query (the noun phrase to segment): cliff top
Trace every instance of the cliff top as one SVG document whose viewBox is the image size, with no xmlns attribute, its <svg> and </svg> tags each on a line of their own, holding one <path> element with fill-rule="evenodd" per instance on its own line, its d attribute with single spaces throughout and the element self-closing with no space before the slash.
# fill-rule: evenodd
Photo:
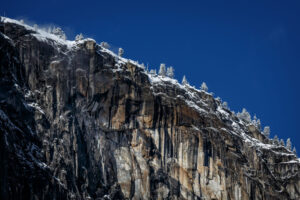
<svg viewBox="0 0 300 200">
<path fill-rule="evenodd" d="M 278 144 L 273 140 L 266 137 L 258 124 L 256 119 L 248 119 L 244 117 L 243 113 L 236 114 L 227 107 L 223 105 L 221 99 L 213 97 L 213 94 L 200 89 L 198 89 L 188 84 L 181 84 L 176 79 L 151 73 L 146 69 L 144 65 L 130 59 L 119 56 L 112 51 L 96 43 L 93 39 L 89 38 L 71 41 L 61 37 L 59 35 L 51 33 L 49 31 L 28 25 L 23 22 L 5 17 L 1 17 L 1 23 L 14 25 L 24 29 L 28 32 L 28 35 L 32 36 L 41 42 L 48 43 L 64 53 L 67 53 L 71 51 L 76 51 L 83 44 L 90 42 L 95 46 L 96 52 L 100 54 L 107 54 L 113 58 L 116 64 L 112 69 L 114 72 L 119 71 L 125 71 L 129 69 L 125 66 L 129 64 L 139 68 L 140 73 L 141 73 L 148 77 L 149 83 L 152 85 L 151 88 L 154 95 L 159 95 L 165 98 L 174 98 L 182 100 L 190 107 L 203 116 L 215 116 L 230 125 L 229 128 L 223 128 L 228 134 L 232 134 L 240 138 L 242 141 L 250 146 L 255 146 L 260 151 L 269 150 L 275 155 L 279 155 L 288 157 L 287 162 L 284 163 L 300 163 L 300 159 L 289 149 L 283 145 Z M 162 90 L 168 88 L 181 91 L 180 94 L 174 97 L 166 96 Z M 12 41 L 8 36 L 3 34 L 6 39 Z M 29 105 L 34 107 L 34 104 Z"/>
</svg>

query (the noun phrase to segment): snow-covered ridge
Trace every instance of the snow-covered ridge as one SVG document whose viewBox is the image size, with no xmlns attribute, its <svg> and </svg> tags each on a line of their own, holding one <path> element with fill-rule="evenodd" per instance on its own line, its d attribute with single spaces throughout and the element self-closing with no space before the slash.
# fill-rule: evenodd
<svg viewBox="0 0 300 200">
<path fill-rule="evenodd" d="M 168 85 L 174 88 L 184 91 L 184 96 L 178 95 L 176 98 L 180 99 L 186 103 L 190 107 L 201 114 L 212 114 L 216 116 L 221 119 L 225 119 L 232 122 L 233 131 L 227 129 L 226 132 L 233 134 L 239 137 L 246 143 L 252 146 L 254 146 L 260 149 L 272 149 L 277 147 L 273 144 L 264 143 L 257 139 L 250 136 L 251 135 L 246 134 L 247 128 L 249 125 L 253 125 L 263 134 L 261 130 L 257 126 L 256 122 L 248 119 L 249 117 L 245 113 L 240 115 L 236 115 L 231 111 L 227 108 L 223 107 L 220 100 L 214 98 L 212 94 L 200 89 L 194 87 L 189 85 L 188 83 L 184 84 L 179 83 L 176 79 L 151 73 L 146 69 L 144 65 L 130 59 L 125 58 L 116 54 L 112 51 L 98 44 L 97 43 L 99 53 L 107 53 L 115 59 L 116 63 L 117 70 L 121 70 L 122 66 L 128 63 L 136 66 L 140 68 L 142 73 L 146 75 L 152 87 L 152 91 L 154 95 L 162 95 L 156 92 L 154 88 L 166 88 Z M 78 45 L 93 39 L 82 39 L 74 41 L 63 39 L 54 34 L 48 32 L 42 29 L 27 25 L 20 21 L 4 17 L 1 17 L 1 23 L 10 23 L 19 25 L 32 32 L 31 35 L 37 39 L 42 42 L 53 42 L 57 47 L 64 46 L 69 50 L 76 49 Z M 210 97 L 210 99 L 214 101 L 218 105 L 216 110 L 211 110 L 205 101 L 202 99 L 200 93 Z M 43 111 L 35 104 L 31 104 L 28 106 L 34 107 L 42 113 Z M 10 40 L 7 36 L 3 35 L 8 39 Z M 295 162 L 299 162 L 298 158 Z M 288 149 L 286 150 L 290 151 L 292 155 L 292 152 Z"/>
<path fill-rule="evenodd" d="M 189 97 L 186 100 L 185 98 L 181 96 L 177 96 L 177 98 L 179 98 L 185 101 L 188 106 L 191 107 L 200 113 L 207 113 L 207 111 L 199 106 L 199 103 L 203 105 L 204 104 L 205 106 L 205 102 L 202 101 L 196 93 L 204 92 L 207 95 L 211 96 L 211 94 L 204 91 L 198 89 L 188 84 L 184 85 L 179 83 L 177 79 L 171 78 L 167 76 L 163 76 L 149 73 L 142 64 L 140 64 L 136 61 L 119 56 L 112 51 L 109 51 L 111 50 L 105 48 L 101 48 L 100 52 L 104 52 L 110 54 L 115 60 L 117 64 L 115 65 L 120 68 L 122 64 L 130 63 L 140 68 L 145 75 L 147 75 L 149 81 L 152 86 L 152 90 L 154 85 L 158 87 L 161 86 L 165 87 L 167 83 L 168 84 L 173 86 L 171 87 L 176 87 L 184 91 L 185 91 L 185 95 Z M 153 91 L 154 95 L 160 95 L 159 93 L 155 93 L 155 91 Z"/>
<path fill-rule="evenodd" d="M 135 61 L 121 57 L 116 54 L 108 49 L 104 48 L 101 48 L 100 52 L 104 52 L 109 54 L 115 59 L 116 63 L 116 67 L 121 68 L 122 64 L 130 63 L 142 69 L 142 72 L 147 75 L 154 95 L 164 95 L 161 93 L 156 93 L 153 88 L 166 88 L 166 84 L 174 88 L 184 91 L 185 96 L 178 95 L 176 98 L 178 98 L 182 100 L 190 107 L 201 114 L 210 114 L 215 115 L 219 118 L 228 120 L 232 122 L 233 131 L 225 129 L 225 131 L 238 137 L 246 144 L 250 146 L 254 147 L 259 151 L 266 149 L 271 151 L 275 154 L 279 154 L 289 156 L 295 156 L 294 162 L 300 163 L 299 159 L 297 159 L 295 155 L 291 150 L 286 147 L 281 145 L 280 147 L 285 148 L 288 153 L 277 151 L 278 145 L 274 143 L 273 139 L 267 138 L 268 143 L 265 143 L 257 139 L 246 133 L 249 132 L 249 126 L 253 126 L 264 137 L 266 137 L 262 130 L 260 130 L 260 123 L 254 116 L 254 120 L 251 120 L 251 116 L 247 116 L 250 114 L 245 110 L 241 113 L 236 114 L 227 107 L 223 105 L 221 99 L 213 97 L 213 93 L 209 93 L 204 90 L 195 88 L 195 87 L 188 84 L 182 84 L 177 80 L 173 78 L 168 77 L 150 73 L 143 65 Z M 204 100 L 202 99 L 200 94 L 206 95 L 218 105 L 216 110 L 211 110 Z"/>
<path fill-rule="evenodd" d="M 23 27 L 28 30 L 33 32 L 30 34 L 39 40 L 39 41 L 46 42 L 53 41 L 56 45 L 65 46 L 69 49 L 73 48 L 76 43 L 75 41 L 65 40 L 61 38 L 54 34 L 52 34 L 42 29 L 37 28 L 26 24 L 21 21 L 16 20 L 5 17 L 1 17 L 1 22 L 3 23 L 7 23 L 16 24 Z"/>
<path fill-rule="evenodd" d="M 78 48 L 79 45 L 84 43 L 87 41 L 91 41 L 95 42 L 95 40 L 91 38 L 86 38 L 84 39 L 81 34 L 81 38 L 77 40 L 68 40 L 50 32 L 44 29 L 37 26 L 31 26 L 27 24 L 26 25 L 23 21 L 15 20 L 10 18 L 4 17 L 0 17 L 0 22 L 3 23 L 8 23 L 15 24 L 21 26 L 32 33 L 29 34 L 34 37 L 38 40 L 52 45 L 56 47 L 59 51 L 62 47 L 66 47 L 67 50 L 70 51 Z M 4 36 L 5 37 L 9 39 L 9 37 L 3 34 Z"/>
</svg>

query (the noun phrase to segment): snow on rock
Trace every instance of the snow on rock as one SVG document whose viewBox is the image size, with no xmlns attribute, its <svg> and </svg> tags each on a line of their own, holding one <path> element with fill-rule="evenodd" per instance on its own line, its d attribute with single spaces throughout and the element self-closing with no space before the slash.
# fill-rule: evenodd
<svg viewBox="0 0 300 200">
<path fill-rule="evenodd" d="M 186 198 L 221 199 L 221 196 L 229 196 L 241 199 L 248 189 L 249 196 L 261 191 L 259 189 L 252 191 L 252 185 L 268 184 L 272 187 L 274 177 L 284 181 L 294 173 L 291 169 L 298 167 L 299 159 L 283 146 L 275 145 L 271 140 L 264 136 L 254 122 L 244 120 L 222 106 L 222 101 L 204 90 L 199 90 L 187 83 L 181 84 L 173 78 L 148 72 L 142 64 L 119 56 L 110 50 L 99 45 L 92 39 L 82 39 L 74 42 L 61 39 L 54 35 L 35 29 L 27 32 L 32 36 L 20 38 L 16 46 L 22 44 L 22 39 L 40 45 L 40 41 L 49 43 L 46 47 L 59 49 L 55 54 L 39 60 L 39 63 L 49 63 L 54 77 L 53 82 L 46 79 L 48 74 L 32 80 L 34 87 L 26 89 L 16 84 L 13 89 L 19 93 L 21 105 L 29 110 L 36 123 L 28 125 L 21 112 L 16 124 L 12 124 L 14 116 L 0 111 L 0 123 L 5 124 L 8 134 L 17 130 L 14 125 L 18 126 L 30 137 L 24 137 L 24 146 L 17 151 L 21 161 L 26 163 L 32 169 L 37 168 L 42 171 L 53 170 L 50 174 L 64 188 L 70 190 L 69 197 L 73 195 L 79 179 L 83 184 L 79 186 L 85 190 L 88 184 L 98 184 L 85 175 L 89 166 L 94 169 L 95 176 L 108 183 L 121 186 L 120 190 L 130 198 L 131 194 L 150 194 L 143 199 L 150 199 L 151 193 L 156 194 L 149 185 L 156 184 L 156 180 L 162 180 L 166 183 L 177 184 L 178 188 L 157 185 L 161 191 L 177 191 Z M 66 171 L 76 171 L 83 176 L 67 180 Z M 99 66 L 99 70 L 86 70 L 91 60 L 100 62 L 91 63 Z M 120 180 L 116 178 L 126 175 L 130 171 L 137 175 Z M 279 183 L 278 187 L 273 187 L 260 194 L 267 194 L 284 185 Z M 76 59 L 74 67 L 72 58 L 77 58 L 84 52 L 87 59 Z M 66 70 L 61 70 L 60 64 L 75 71 L 74 75 Z M 176 174 L 178 169 L 180 173 L 179 179 L 173 179 L 172 174 Z M 14 140 L 4 143 L 23 143 L 23 140 Z M 39 74 L 32 70 L 29 75 L 43 75 L 44 71 Z M 113 165 L 105 161 L 118 159 Z M 136 183 L 141 186 L 133 188 L 129 185 Z M 89 198 L 87 191 L 83 191 L 84 197 Z M 42 64 L 37 68 L 42 69 L 48 68 Z M 293 181 L 289 181 L 292 187 L 297 186 Z M 227 185 L 235 185 L 233 191 Z M 10 24 L 12 28 L 24 29 Z M 123 170 L 122 166 L 125 162 L 127 169 Z M 28 42 L 26 47 L 30 48 L 32 43 Z M 171 113 L 175 122 L 167 121 L 172 118 Z M 70 161 L 80 161 L 80 165 Z M 32 29 L 21 23 L 24 28 Z M 91 95 L 85 95 L 91 89 Z M 116 112 L 112 115 L 112 106 Z M 81 90 L 82 85 L 82 95 L 77 95 Z M 70 99 L 75 103 L 70 106 Z M 153 183 L 151 173 L 155 179 Z M 208 195 L 201 197 L 201 193 Z M 73 198 L 80 199 L 77 195 Z M 71 81 L 67 85 L 65 81 Z M 9 35 L 12 39 L 14 34 Z"/>
<path fill-rule="evenodd" d="M 272 149 L 276 148 L 276 145 L 263 142 L 251 136 L 246 133 L 248 125 L 256 125 L 251 122 L 245 121 L 239 118 L 234 118 L 235 115 L 228 109 L 223 109 L 221 102 L 216 99 L 214 99 L 212 93 L 208 93 L 207 91 L 203 90 L 196 89 L 196 88 L 187 84 L 184 85 L 179 83 L 178 80 L 165 76 L 154 74 L 148 73 L 144 68 L 144 67 L 137 62 L 119 56 L 110 50 L 105 48 L 101 48 L 101 52 L 107 53 L 114 57 L 117 62 L 119 67 L 128 63 L 132 64 L 143 69 L 144 74 L 148 76 L 148 80 L 152 86 L 151 88 L 154 95 L 158 95 L 165 96 L 164 92 L 156 92 L 154 88 L 165 88 L 168 86 L 179 89 L 184 91 L 185 96 L 179 95 L 176 98 L 180 99 L 185 102 L 188 106 L 192 108 L 196 111 L 201 114 L 208 114 L 209 107 L 205 101 L 201 98 L 201 94 L 205 95 L 213 100 L 218 105 L 215 112 L 219 118 L 228 120 L 232 122 L 232 126 L 235 131 L 225 130 L 228 132 L 237 136 L 246 143 L 251 146 L 256 147 L 260 152 L 260 149 Z M 283 155 L 292 155 L 294 154 L 289 154 L 273 151 L 276 153 L 280 153 Z M 299 163 L 299 160 L 294 161 Z M 119 70 L 115 70 L 115 72 Z"/>
<path fill-rule="evenodd" d="M 40 113 L 45 114 L 43 110 L 41 108 L 37 103 L 28 103 L 28 107 L 29 106 L 33 108 L 34 108 L 40 112 Z"/>
<path fill-rule="evenodd" d="M 5 17 L 1 17 L 1 22 L 5 23 L 9 23 L 16 24 L 23 27 L 28 30 L 32 31 L 31 35 L 33 36 L 40 41 L 48 43 L 53 41 L 54 45 L 68 47 L 66 48 L 70 50 L 75 46 L 76 42 L 75 41 L 65 40 L 61 38 L 56 35 L 49 33 L 46 31 L 41 29 L 37 29 L 29 25 L 25 24 L 20 21 L 12 19 Z"/>
<path fill-rule="evenodd" d="M 10 39 L 12 38 L 10 38 L 6 35 L 0 32 L 1 37 L 2 36 L 7 40 L 8 40 L 11 45 L 14 46 L 14 44 L 12 40 Z"/>
<path fill-rule="evenodd" d="M 213 95 L 204 90 L 200 90 L 188 84 L 182 85 L 175 79 L 165 76 L 148 73 L 144 66 L 133 60 L 119 56 L 112 51 L 97 44 L 98 49 L 97 53 L 101 54 L 105 53 L 113 57 L 116 62 L 115 68 L 111 70 L 115 73 L 123 71 L 122 67 L 129 63 L 141 69 L 141 72 L 147 76 L 149 81 L 152 86 L 151 88 L 154 95 L 166 95 L 161 92 L 157 91 L 157 89 L 171 87 L 184 91 L 184 95 L 178 95 L 177 98 L 185 102 L 188 106 L 192 108 L 200 114 L 209 114 L 215 115 L 222 120 L 226 119 L 231 122 L 231 126 L 234 130 L 223 130 L 241 138 L 246 143 L 259 149 L 272 149 L 276 148 L 276 145 L 265 143 L 247 134 L 247 127 L 254 124 L 251 122 L 247 122 L 235 116 L 229 110 L 222 108 L 221 102 L 213 98 Z M 96 41 L 90 38 L 75 41 L 65 40 L 53 34 L 47 32 L 41 29 L 37 29 L 31 26 L 25 24 L 17 20 L 10 19 L 2 16 L 1 21 L 4 23 L 13 23 L 22 26 L 28 30 L 32 31 L 31 35 L 43 42 L 53 42 L 59 49 L 59 46 L 65 46 L 68 50 L 77 49 L 81 45 L 91 41 L 96 44 Z M 208 102 L 203 100 L 202 95 L 204 95 L 217 105 L 216 109 L 209 107 Z M 29 103 L 28 105 L 34 108 L 43 114 L 45 114 L 38 104 L 34 103 Z M 11 41 L 11 40 L 8 36 L 1 34 L 6 38 Z M 28 97 L 33 94 L 28 93 L 24 97 Z M 299 162 L 299 158 L 298 160 L 293 160 L 293 162 Z"/>
<path fill-rule="evenodd" d="M 200 96 L 195 94 L 200 92 L 205 93 L 210 96 L 210 94 L 204 91 L 197 90 L 197 89 L 189 85 L 184 85 L 180 84 L 176 79 L 170 78 L 166 76 L 162 76 L 154 75 L 147 73 L 143 66 L 136 61 L 122 57 L 118 55 L 112 51 L 106 48 L 104 48 L 98 45 L 99 49 L 98 53 L 106 53 L 112 56 L 115 60 L 117 64 L 116 65 L 117 69 L 114 69 L 114 72 L 121 71 L 121 66 L 129 63 L 134 65 L 142 69 L 147 76 L 151 84 L 158 86 L 168 84 L 173 87 L 177 87 L 185 91 L 185 97 L 180 96 L 178 97 L 186 102 L 186 104 L 201 113 L 208 112 L 199 106 L 199 102 L 202 106 L 206 104 L 198 97 Z M 50 41 L 55 43 L 53 44 L 59 47 L 60 46 L 66 46 L 70 50 L 78 48 L 79 45 L 87 42 L 88 41 L 92 41 L 96 43 L 94 39 L 88 38 L 81 40 L 73 41 L 65 40 L 53 34 L 47 32 L 41 29 L 38 29 L 31 26 L 25 24 L 17 20 L 10 19 L 2 16 L 1 21 L 5 23 L 13 23 L 22 26 L 28 30 L 33 32 L 31 35 L 38 39 L 39 41 L 46 42 Z M 34 104 L 30 104 L 31 107 L 34 107 L 42 113 L 43 112 L 38 105 Z"/>
</svg>

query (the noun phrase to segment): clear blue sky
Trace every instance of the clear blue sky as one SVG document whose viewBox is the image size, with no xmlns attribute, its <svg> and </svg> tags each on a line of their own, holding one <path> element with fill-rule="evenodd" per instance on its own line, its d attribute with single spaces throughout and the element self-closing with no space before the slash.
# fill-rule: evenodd
<svg viewBox="0 0 300 200">
<path fill-rule="evenodd" d="M 261 120 L 263 125 L 270 125 L 272 137 L 276 134 L 286 140 L 289 136 L 300 152 L 299 112 L 300 82 L 300 1 L 296 0 L 281 1 L 277 0 L 267 1 L 252 1 L 248 0 L 226 1 L 162 1 L 107 1 L 67 1 L 61 2 L 57 0 L 42 1 L 38 0 L 16 1 L 8 1 L 0 0 L 1 5 L 0 14 L 15 18 L 24 18 L 38 24 L 56 24 L 65 29 L 69 38 L 73 38 L 76 34 L 81 32 L 86 36 L 94 38 L 97 42 L 106 41 L 115 47 L 122 47 L 126 50 L 124 56 L 141 62 L 148 63 L 152 68 L 157 67 L 162 62 L 175 67 L 176 78 L 181 80 L 184 73 L 192 85 L 199 86 L 204 80 L 211 91 L 228 103 L 232 110 L 239 111 L 244 107 L 252 114 L 256 114 Z"/>
</svg>

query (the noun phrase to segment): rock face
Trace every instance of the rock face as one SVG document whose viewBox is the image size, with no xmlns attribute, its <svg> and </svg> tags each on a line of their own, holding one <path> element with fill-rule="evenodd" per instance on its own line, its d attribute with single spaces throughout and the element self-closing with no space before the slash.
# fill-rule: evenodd
<svg viewBox="0 0 300 200">
<path fill-rule="evenodd" d="M 9 19 L 2 17 L 0 25 L 0 164 L 0 199 L 193 199 L 244 200 L 273 199 L 300 199 L 300 163 L 298 157 L 282 146 L 276 145 L 262 134 L 259 129 L 250 122 L 243 121 L 228 109 L 222 108 L 220 101 L 207 92 L 198 90 L 188 85 L 183 86 L 173 79 L 149 74 L 137 63 L 117 56 L 89 39 L 73 42 L 60 40 Z"/>
</svg>

